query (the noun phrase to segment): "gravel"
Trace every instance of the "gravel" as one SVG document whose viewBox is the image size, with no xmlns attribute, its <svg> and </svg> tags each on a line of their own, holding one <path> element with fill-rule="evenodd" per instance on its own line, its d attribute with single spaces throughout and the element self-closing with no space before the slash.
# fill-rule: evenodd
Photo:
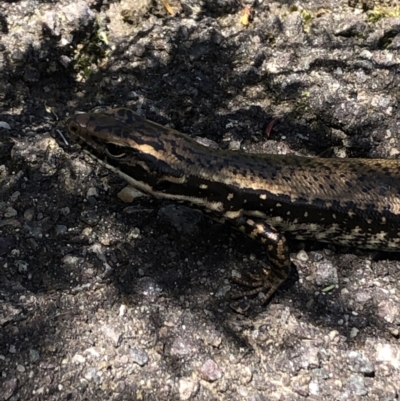
<svg viewBox="0 0 400 401">
<path fill-rule="evenodd" d="M 127 184 L 70 145 L 65 130 L 65 119 L 77 111 L 126 106 L 161 124 L 166 124 L 214 146 L 258 152 L 292 153 L 314 156 L 330 150 L 337 156 L 394 158 L 400 154 L 399 88 L 400 84 L 400 9 L 397 1 L 292 1 L 180 0 L 54 1 L 20 0 L 0 4 L 0 400 L 374 400 L 397 400 L 400 396 L 400 263 L 397 255 L 376 254 L 318 244 L 291 243 L 294 272 L 268 305 L 248 316 L 234 312 L 223 295 L 234 286 L 229 280 L 233 272 L 262 269 L 268 258 L 260 246 L 182 206 L 128 194 L 117 196 Z M 266 138 L 264 129 L 275 119 L 274 127 Z"/>
</svg>

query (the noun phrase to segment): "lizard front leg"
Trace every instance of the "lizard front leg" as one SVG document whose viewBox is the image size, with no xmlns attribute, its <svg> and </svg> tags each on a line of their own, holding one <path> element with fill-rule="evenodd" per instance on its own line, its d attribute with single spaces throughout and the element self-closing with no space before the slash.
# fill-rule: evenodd
<svg viewBox="0 0 400 401">
<path fill-rule="evenodd" d="M 261 220 L 258 221 L 248 218 L 241 217 L 231 222 L 237 229 L 253 239 L 267 247 L 267 253 L 271 263 L 271 270 L 263 269 L 260 274 L 245 273 L 248 279 L 236 278 L 232 279 L 237 283 L 252 288 L 250 290 L 235 294 L 231 297 L 236 298 L 253 295 L 263 292 L 264 294 L 261 300 L 261 304 L 267 302 L 276 290 L 287 278 L 289 274 L 290 264 L 290 260 L 289 251 L 286 238 L 274 228 Z"/>
</svg>

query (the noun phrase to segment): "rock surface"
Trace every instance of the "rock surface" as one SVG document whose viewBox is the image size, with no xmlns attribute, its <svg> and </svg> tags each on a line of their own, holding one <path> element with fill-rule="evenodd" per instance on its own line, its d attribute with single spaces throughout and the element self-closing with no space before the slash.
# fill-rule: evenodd
<svg viewBox="0 0 400 401">
<path fill-rule="evenodd" d="M 239 234 L 188 211 L 146 197 L 136 198 L 129 207 L 116 196 L 127 184 L 70 145 L 64 127 L 66 118 L 78 111 L 127 106 L 150 119 L 227 148 L 251 151 L 316 155 L 331 149 L 336 156 L 397 157 L 400 151 L 400 9 L 397 1 L 357 1 L 175 0 L 59 1 L 19 0 L 0 3 L 0 400 L 306 400 L 392 400 L 400 398 L 400 264 L 398 256 L 377 255 L 318 244 L 293 244 L 291 250 L 297 272 L 258 315 L 244 316 L 233 312 L 223 295 L 230 289 L 231 272 L 262 268 L 267 260 L 264 250 Z M 275 124 L 265 137 L 265 127 L 276 118 Z"/>
</svg>

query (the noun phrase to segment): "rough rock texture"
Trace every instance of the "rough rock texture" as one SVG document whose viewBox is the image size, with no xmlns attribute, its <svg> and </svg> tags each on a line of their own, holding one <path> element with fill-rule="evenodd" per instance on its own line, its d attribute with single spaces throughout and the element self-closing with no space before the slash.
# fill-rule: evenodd
<svg viewBox="0 0 400 401">
<path fill-rule="evenodd" d="M 64 121 L 73 112 L 126 105 L 155 121 L 234 149 L 239 146 L 250 151 L 317 155 L 330 150 L 337 156 L 398 157 L 400 150 L 400 10 L 397 1 L 302 1 L 170 0 L 62 1 L 0 1 L 0 400 L 392 400 L 400 398 L 400 264 L 397 255 L 380 255 L 316 244 L 292 244 L 291 251 L 297 271 L 258 315 L 242 316 L 231 310 L 224 296 L 231 289 L 230 276 L 244 270 L 261 268 L 266 262 L 265 250 L 245 238 L 184 208 L 146 198 L 137 198 L 128 206 L 116 196 L 126 184 L 66 143 Z M 264 136 L 264 128 L 274 119 L 278 120 L 268 137 Z"/>
</svg>

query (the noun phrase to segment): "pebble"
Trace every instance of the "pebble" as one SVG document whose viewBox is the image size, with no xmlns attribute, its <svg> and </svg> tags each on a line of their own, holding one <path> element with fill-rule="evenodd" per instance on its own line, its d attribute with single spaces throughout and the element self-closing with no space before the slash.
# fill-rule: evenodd
<svg viewBox="0 0 400 401">
<path fill-rule="evenodd" d="M 17 212 L 14 208 L 10 207 L 7 207 L 5 212 L 4 215 L 5 218 L 9 218 L 17 216 L 18 213 Z"/>
<path fill-rule="evenodd" d="M 134 363 L 135 363 L 142 367 L 146 364 L 148 363 L 148 354 L 143 350 L 136 348 L 132 348 L 134 349 L 130 349 L 130 354 Z"/>
<path fill-rule="evenodd" d="M 199 370 L 199 372 L 203 378 L 205 380 L 211 382 L 215 381 L 221 378 L 223 374 L 219 367 L 213 360 L 209 359 L 202 366 Z"/>
</svg>

